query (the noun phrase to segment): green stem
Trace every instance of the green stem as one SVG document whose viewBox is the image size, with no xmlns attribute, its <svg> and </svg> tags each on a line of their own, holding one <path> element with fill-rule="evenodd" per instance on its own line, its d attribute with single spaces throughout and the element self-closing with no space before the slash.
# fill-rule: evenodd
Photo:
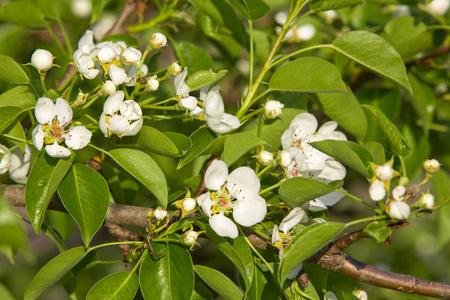
<svg viewBox="0 0 450 300">
<path fill-rule="evenodd" d="M 149 98 L 148 98 L 138 103 L 141 107 L 150 103 L 157 99 L 156 97 L 151 97 Z"/>
<path fill-rule="evenodd" d="M 171 106 L 165 106 L 149 105 L 143 106 L 142 108 L 150 109 L 163 110 L 171 110 L 180 111 L 178 104 Z"/>
<path fill-rule="evenodd" d="M 94 149 L 108 156 L 110 156 L 110 153 L 109 152 L 104 150 L 104 149 L 98 147 L 90 143 L 87 145 Z"/>
<path fill-rule="evenodd" d="M 51 27 L 49 23 L 46 23 L 46 28 L 49 33 L 55 42 L 58 48 L 61 52 L 62 54 L 66 56 L 68 55 L 66 50 L 64 48 L 54 32 L 52 27 Z"/>
<path fill-rule="evenodd" d="M 345 228 L 347 228 L 356 224 L 369 222 L 371 221 L 378 220 L 389 219 L 389 217 L 385 215 L 378 215 L 380 216 L 375 216 L 361 219 L 346 223 Z"/>
<path fill-rule="evenodd" d="M 329 44 L 324 44 L 322 45 L 317 45 L 301 49 L 297 51 L 291 53 L 282 57 L 282 58 L 276 60 L 269 65 L 269 68 L 271 68 L 276 65 L 292 57 L 302 53 L 305 52 L 316 49 L 325 48 L 330 48 L 334 49 L 334 46 Z"/>
<path fill-rule="evenodd" d="M 139 267 L 144 258 L 147 254 L 148 253 L 148 249 L 145 249 L 135 266 L 133 268 L 131 272 L 130 273 L 130 274 L 138 272 L 137 271 L 137 270 Z"/>
<path fill-rule="evenodd" d="M 24 144 L 31 144 L 29 145 L 33 144 L 32 141 L 29 141 L 18 138 L 7 134 L 0 134 L 0 136 L 1 136 L 7 139 L 17 142 Z"/>
<path fill-rule="evenodd" d="M 403 157 L 399 155 L 398 157 L 400 161 L 402 169 L 402 174 L 403 172 L 402 176 L 407 177 L 407 175 L 405 163 Z"/>
<path fill-rule="evenodd" d="M 150 29 L 163 22 L 170 18 L 174 12 L 173 8 L 168 10 L 166 11 L 162 11 L 159 15 L 145 23 L 134 25 L 128 27 L 127 30 L 130 33 L 134 33 L 147 30 Z"/>
<path fill-rule="evenodd" d="M 58 90 L 58 91 L 62 91 L 66 89 L 69 84 L 70 84 L 73 79 L 74 81 L 74 77 L 76 77 L 78 80 L 77 74 L 78 76 L 78 72 L 76 71 L 72 73 L 61 85 Z"/>
<path fill-rule="evenodd" d="M 155 242 L 168 242 L 183 243 L 180 240 L 169 238 L 155 238 L 150 241 Z"/>
<path fill-rule="evenodd" d="M 252 244 L 248 239 L 244 232 L 242 230 L 240 226 L 238 226 L 238 228 L 242 235 L 245 239 L 245 240 L 251 249 L 261 261 L 265 264 L 272 274 L 274 273 L 274 271 L 272 267 L 264 258 Z"/>
<path fill-rule="evenodd" d="M 372 209 L 377 209 L 377 207 L 368 203 L 367 203 L 361 199 L 341 189 L 339 189 L 335 191 L 337 191 L 357 201 L 363 204 Z"/>
<path fill-rule="evenodd" d="M 272 163 L 270 163 L 270 164 L 264 167 L 257 175 L 258 178 L 260 178 L 265 172 L 273 167 Z"/>
<path fill-rule="evenodd" d="M 302 297 L 303 298 L 309 299 L 311 300 L 315 300 L 315 299 L 308 295 L 303 291 L 301 289 L 298 285 L 298 281 L 296 279 L 295 284 L 295 288 L 296 292 L 300 294 Z"/>
<path fill-rule="evenodd" d="M 249 56 L 250 54 L 249 65 L 249 87 L 250 89 L 253 83 L 254 62 L 254 49 L 253 30 L 252 21 L 249 20 L 248 22 L 249 26 L 249 31 L 250 47 L 250 51 Z"/>
<path fill-rule="evenodd" d="M 40 72 L 40 80 L 41 84 L 44 94 L 44 95 L 48 93 L 46 92 L 48 92 L 46 87 L 45 82 L 46 71 L 42 71 L 44 72 Z"/>
<path fill-rule="evenodd" d="M 121 242 L 115 242 L 107 243 L 91 247 L 90 246 L 87 250 L 87 252 L 98 249 L 104 247 L 119 245 L 139 245 L 139 246 L 144 244 L 146 242 L 140 241 L 123 241 Z"/>
<path fill-rule="evenodd" d="M 260 191 L 258 194 L 261 195 L 267 192 L 280 186 L 281 186 L 281 184 L 286 180 L 284 179 L 281 180 L 277 183 L 265 189 Z"/>
<path fill-rule="evenodd" d="M 244 115 L 241 121 L 244 122 L 249 119 L 255 115 L 259 114 L 260 112 L 264 111 L 264 107 L 262 107 L 248 114 Z"/>
<path fill-rule="evenodd" d="M 69 54 L 73 53 L 74 52 L 71 44 L 70 39 L 68 35 L 64 25 L 58 15 L 57 20 L 57 21 L 63 35 L 66 45 L 67 50 Z"/>
</svg>

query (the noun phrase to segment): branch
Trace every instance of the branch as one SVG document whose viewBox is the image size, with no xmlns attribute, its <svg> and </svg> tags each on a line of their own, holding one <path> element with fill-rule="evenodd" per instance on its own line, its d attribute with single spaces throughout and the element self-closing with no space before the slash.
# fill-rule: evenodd
<svg viewBox="0 0 450 300">
<path fill-rule="evenodd" d="M 308 259 L 308 262 L 313 263 L 330 270 L 339 272 L 351 278 L 381 287 L 405 292 L 415 294 L 446 299 L 450 299 L 450 284 L 429 281 L 420 279 L 413 276 L 393 273 L 381 270 L 369 265 L 367 265 L 343 253 L 343 249 L 360 239 L 366 237 L 362 230 L 342 236 L 326 246 Z M 105 219 L 105 226 L 116 228 L 110 224 L 138 226 L 144 228 L 148 226 L 147 220 L 148 208 L 116 204 L 110 204 Z M 8 199 L 14 206 L 25 206 L 24 199 L 25 188 L 21 186 L 8 185 L 2 184 L 4 198 Z M 249 240 L 256 248 L 273 252 L 278 254 L 278 249 L 269 243 L 263 238 L 252 231 L 244 228 L 244 232 L 247 236 Z M 59 200 L 58 196 L 55 194 L 47 208 L 51 210 L 66 211 L 64 207 Z M 152 223 L 156 220 L 150 219 Z"/>
</svg>

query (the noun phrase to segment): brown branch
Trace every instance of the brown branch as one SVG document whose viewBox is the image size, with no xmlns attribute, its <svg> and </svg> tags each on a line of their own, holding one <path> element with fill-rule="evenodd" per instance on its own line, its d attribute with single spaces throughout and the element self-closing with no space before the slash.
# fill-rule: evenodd
<svg viewBox="0 0 450 300">
<path fill-rule="evenodd" d="M 450 286 L 449 284 L 423 280 L 409 275 L 405 275 L 384 271 L 358 261 L 343 253 L 342 249 L 347 247 L 358 240 L 366 236 L 362 230 L 342 236 L 326 246 L 308 259 L 308 262 L 313 263 L 330 270 L 339 272 L 351 278 L 381 287 L 409 293 L 434 297 L 445 299 L 450 299 Z M 105 220 L 106 226 L 112 227 L 118 234 L 126 236 L 129 232 L 118 229 L 120 227 L 110 224 L 125 225 L 130 225 L 144 228 L 148 226 L 147 218 L 148 208 L 116 204 L 110 204 Z M 4 198 L 8 199 L 14 206 L 24 206 L 24 186 L 2 185 Z M 254 247 L 260 249 L 278 253 L 278 249 L 269 243 L 263 238 L 247 228 L 243 230 Z M 47 208 L 51 210 L 66 211 L 55 194 Z M 153 217 L 149 221 L 154 222 Z M 171 222 L 176 221 L 175 217 Z"/>
</svg>

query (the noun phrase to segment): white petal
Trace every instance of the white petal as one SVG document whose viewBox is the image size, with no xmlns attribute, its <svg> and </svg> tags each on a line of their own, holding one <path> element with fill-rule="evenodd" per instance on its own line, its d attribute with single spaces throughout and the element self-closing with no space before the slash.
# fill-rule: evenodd
<svg viewBox="0 0 450 300">
<path fill-rule="evenodd" d="M 43 129 L 42 125 L 39 125 L 35 127 L 32 133 L 32 138 L 34 146 L 39 150 L 41 150 L 43 146 L 44 142 L 44 137 L 45 139 L 46 134 L 43 130 Z"/>
<path fill-rule="evenodd" d="M 207 193 L 200 195 L 197 199 L 197 203 L 201 208 L 204 214 L 208 216 L 209 217 L 211 217 L 211 208 L 214 203 L 210 196 L 210 192 L 207 192 Z"/>
<path fill-rule="evenodd" d="M 285 150 L 289 149 L 292 145 L 293 140 L 295 132 L 295 130 L 294 128 L 290 128 L 286 130 L 285 130 L 281 138 L 281 143 L 284 150 Z"/>
<path fill-rule="evenodd" d="M 93 37 L 93 31 L 91 30 L 87 30 L 83 36 L 81 38 L 78 43 L 78 47 L 79 49 L 83 48 L 87 46 L 89 47 L 92 46 L 92 47 L 94 46 Z"/>
<path fill-rule="evenodd" d="M 126 100 L 121 104 L 119 109 L 121 114 L 122 115 L 126 116 L 128 120 L 133 121 L 131 120 L 136 120 L 142 117 L 142 111 L 139 105 L 133 100 Z"/>
<path fill-rule="evenodd" d="M 384 182 L 389 181 L 392 179 L 394 171 L 390 165 L 389 164 L 385 164 L 381 166 L 378 166 L 375 170 L 375 174 L 379 180 L 383 181 Z"/>
<path fill-rule="evenodd" d="M 219 236 L 232 238 L 233 239 L 237 237 L 238 235 L 238 231 L 237 227 L 234 223 L 233 221 L 226 217 L 223 213 L 219 213 L 214 215 L 209 218 L 209 223 L 211 227 Z"/>
<path fill-rule="evenodd" d="M 187 74 L 188 71 L 186 67 L 185 67 L 183 71 L 176 76 L 174 80 L 174 84 L 176 95 L 181 97 L 182 98 L 186 97 L 189 93 L 189 91 L 188 87 L 185 83 L 185 81 Z"/>
<path fill-rule="evenodd" d="M 41 124 L 45 124 L 49 123 L 55 118 L 56 114 L 55 106 L 52 100 L 48 98 L 42 97 L 43 98 L 39 98 L 36 104 L 35 109 L 35 116 L 37 121 Z"/>
<path fill-rule="evenodd" d="M 215 91 L 209 91 L 204 101 L 204 108 L 206 117 L 209 118 L 221 119 L 225 112 L 224 105 L 222 97 L 219 92 Z"/>
<path fill-rule="evenodd" d="M 296 130 L 294 138 L 298 139 L 307 137 L 313 135 L 317 128 L 318 124 L 316 119 L 315 116 L 309 113 L 304 113 L 297 115 L 292 121 L 289 128 L 295 128 Z"/>
<path fill-rule="evenodd" d="M 106 137 L 108 137 L 108 124 L 106 123 L 105 114 L 104 112 L 103 112 L 100 118 L 99 123 L 99 127 L 101 131 L 104 135 Z"/>
<path fill-rule="evenodd" d="M 208 117 L 206 117 L 206 122 L 208 127 L 215 132 L 221 134 L 225 134 L 235 129 L 225 123 L 220 119 Z"/>
<path fill-rule="evenodd" d="M 103 110 L 104 114 L 112 115 L 112 114 L 118 110 L 123 101 L 125 96 L 123 91 L 120 90 L 110 95 L 106 100 L 104 104 Z"/>
<path fill-rule="evenodd" d="M 379 181 L 380 180 L 375 180 L 371 185 L 369 189 L 369 194 L 372 200 L 377 201 L 383 200 L 386 195 L 386 190 L 384 186 L 383 182 Z"/>
<path fill-rule="evenodd" d="M 128 120 L 125 116 L 117 115 L 115 115 L 110 118 L 108 122 L 110 131 L 118 135 L 124 135 L 128 133 L 130 129 L 130 124 Z"/>
<path fill-rule="evenodd" d="M 204 180 L 205 178 L 205 185 L 208 189 L 217 191 L 218 190 L 219 190 L 226 180 L 228 175 L 228 169 L 224 161 L 218 160 L 214 160 L 208 168 L 205 173 Z"/>
<path fill-rule="evenodd" d="M 276 225 L 275 224 L 272 232 L 272 244 L 274 244 L 278 241 L 282 239 L 280 237 L 279 235 L 278 226 Z"/>
<path fill-rule="evenodd" d="M 119 67 L 115 65 L 111 65 L 109 71 L 109 76 L 112 81 L 117 85 L 119 85 L 125 82 L 126 81 L 128 76 L 124 69 Z"/>
<path fill-rule="evenodd" d="M 75 150 L 78 150 L 83 148 L 90 142 L 92 135 L 92 133 L 87 129 L 83 126 L 77 126 L 72 128 L 71 128 L 65 136 L 65 144 L 69 147 Z"/>
<path fill-rule="evenodd" d="M 89 69 L 85 72 L 82 72 L 84 77 L 91 80 L 97 77 L 97 76 L 100 72 L 100 70 L 96 69 Z"/>
<path fill-rule="evenodd" d="M 307 208 L 309 210 L 313 212 L 325 210 L 327 209 L 327 205 L 326 207 L 320 200 L 316 199 L 315 200 L 307 202 L 305 205 Z"/>
<path fill-rule="evenodd" d="M 296 207 L 284 218 L 280 224 L 280 230 L 285 233 L 286 233 L 292 228 L 299 223 L 300 223 L 305 216 L 305 212 L 302 208 L 298 207 Z"/>
<path fill-rule="evenodd" d="M 260 196 L 256 194 L 250 195 L 252 194 L 247 194 L 244 199 L 236 202 L 236 206 L 233 209 L 233 216 L 235 221 L 239 224 L 243 226 L 252 226 L 260 222 L 264 219 L 267 212 L 267 208 L 265 200 Z"/>
<path fill-rule="evenodd" d="M 330 193 L 320 197 L 318 199 L 320 202 L 327 206 L 332 206 L 334 205 L 342 199 L 345 195 L 340 192 L 336 191 Z"/>
<path fill-rule="evenodd" d="M 123 136 L 133 136 L 137 134 L 140 130 L 143 124 L 143 119 L 140 119 L 135 121 L 130 124 L 130 128 L 129 131 Z"/>
<path fill-rule="evenodd" d="M 198 106 L 193 110 L 192 109 L 191 114 L 195 117 L 200 116 L 203 112 L 203 108 L 202 108 Z"/>
<path fill-rule="evenodd" d="M 49 156 L 59 158 L 63 157 L 67 157 L 71 155 L 71 154 L 70 150 L 64 147 L 59 145 L 56 142 L 51 145 L 47 145 L 45 148 L 46 151 Z"/>
<path fill-rule="evenodd" d="M 139 50 L 135 49 L 137 48 L 129 47 L 122 52 L 122 56 L 127 64 L 135 64 L 139 63 L 142 56 L 142 54 Z"/>
<path fill-rule="evenodd" d="M 338 124 L 336 121 L 330 121 L 325 123 L 318 129 L 317 133 L 321 135 L 326 136 L 329 134 L 330 134 L 337 128 Z"/>
<path fill-rule="evenodd" d="M 73 114 L 72 110 L 70 106 L 67 101 L 61 98 L 57 98 L 55 105 L 55 110 L 57 118 L 60 124 L 66 124 L 70 122 L 72 120 Z"/>
<path fill-rule="evenodd" d="M 256 175 L 254 170 L 248 167 L 240 167 L 231 172 L 227 179 L 227 188 L 231 195 L 235 197 L 240 200 L 244 196 L 247 194 L 258 194 L 260 187 L 260 180 Z"/>
<path fill-rule="evenodd" d="M 293 269 L 292 269 L 286 277 L 287 279 L 291 280 L 295 278 L 301 270 L 303 268 L 303 264 L 301 263 L 298 265 Z"/>
<path fill-rule="evenodd" d="M 391 201 L 389 205 L 389 213 L 388 213 L 391 218 L 399 220 L 405 220 L 409 217 L 410 213 L 410 209 L 409 205 L 403 202 L 397 201 Z"/>
<path fill-rule="evenodd" d="M 112 47 L 107 45 L 107 46 L 102 47 L 97 54 L 98 59 L 102 64 L 111 63 L 116 57 L 116 51 Z"/>
<path fill-rule="evenodd" d="M 329 160 L 325 161 L 325 167 L 319 172 L 315 178 L 327 183 L 328 183 L 335 180 L 341 180 L 345 178 L 346 174 L 346 170 L 344 166 L 340 163 L 338 161 L 332 160 Z"/>
<path fill-rule="evenodd" d="M 241 124 L 239 120 L 236 116 L 226 113 L 225 112 L 220 120 L 229 126 L 233 129 L 235 129 L 239 128 Z"/>
<path fill-rule="evenodd" d="M 180 103 L 182 107 L 191 111 L 192 111 L 197 108 L 197 104 L 198 102 L 196 98 L 192 96 L 187 97 L 183 98 L 180 101 Z"/>
<path fill-rule="evenodd" d="M 392 190 L 392 196 L 395 200 L 400 201 L 402 201 L 404 198 L 406 191 L 406 190 L 405 186 L 401 185 L 398 186 Z"/>
<path fill-rule="evenodd" d="M 11 152 L 9 152 L 5 155 L 4 155 L 0 161 L 0 174 L 3 174 L 7 172 L 10 166 L 11 160 Z M 5 146 L 1 144 L 0 145 L 0 153 L 6 153 L 9 149 Z"/>
<path fill-rule="evenodd" d="M 28 172 L 29 172 L 32 155 L 32 150 L 29 145 L 25 145 L 25 154 L 19 148 L 15 148 L 11 153 L 11 160 L 9 170 L 9 177 L 17 183 L 22 184 L 26 184 Z"/>
<path fill-rule="evenodd" d="M 299 27 L 296 32 L 297 35 L 300 40 L 307 41 L 314 37 L 314 36 L 316 32 L 316 28 L 311 24 L 306 24 Z"/>
</svg>

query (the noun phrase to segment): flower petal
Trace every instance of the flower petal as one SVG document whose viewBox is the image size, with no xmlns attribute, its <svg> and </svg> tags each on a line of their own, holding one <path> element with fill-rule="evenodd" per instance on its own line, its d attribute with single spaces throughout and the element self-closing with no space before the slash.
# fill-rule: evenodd
<svg viewBox="0 0 450 300">
<path fill-rule="evenodd" d="M 410 209 L 409 205 L 404 202 L 396 201 L 391 201 L 388 208 L 388 213 L 391 218 L 399 220 L 405 220 L 409 217 L 410 213 Z"/>
<path fill-rule="evenodd" d="M 124 69 L 119 67 L 115 65 L 111 65 L 109 69 L 109 76 L 112 81 L 117 85 L 119 85 L 125 82 L 126 81 L 128 76 Z"/>
<path fill-rule="evenodd" d="M 325 210 L 327 209 L 327 205 L 326 207 L 319 199 L 315 199 L 315 200 L 305 203 L 304 208 L 309 210 L 313 212 Z"/>
<path fill-rule="evenodd" d="M 83 126 L 77 126 L 72 128 L 71 128 L 65 136 L 65 144 L 69 147 L 75 150 L 78 150 L 83 148 L 90 142 L 92 135 L 92 133 L 87 129 Z"/>
<path fill-rule="evenodd" d="M 280 230 L 285 233 L 286 233 L 292 228 L 299 223 L 300 223 L 305 216 L 305 212 L 302 208 L 298 207 L 296 207 L 284 218 L 280 224 Z"/>
<path fill-rule="evenodd" d="M 302 139 L 307 137 L 313 135 L 316 130 L 318 125 L 317 120 L 314 115 L 313 115 L 309 113 L 304 113 L 297 115 L 292 121 L 289 128 L 293 128 L 297 130 L 296 131 L 294 137 L 296 139 Z"/>
<path fill-rule="evenodd" d="M 256 194 L 250 195 L 252 194 L 246 194 L 245 199 L 237 201 L 233 210 L 233 216 L 235 221 L 239 224 L 243 226 L 252 226 L 262 221 L 267 213 L 267 208 L 265 200 L 260 196 Z"/>
<path fill-rule="evenodd" d="M 187 97 L 185 97 L 180 100 L 180 103 L 182 107 L 189 110 L 189 111 L 193 111 L 197 106 L 198 101 L 197 100 L 195 97 L 191 96 Z"/>
<path fill-rule="evenodd" d="M 386 190 L 383 183 L 379 180 L 375 180 L 370 186 L 369 190 L 369 194 L 372 200 L 377 201 L 383 200 L 386 195 Z"/>
<path fill-rule="evenodd" d="M 318 199 L 320 202 L 327 206 L 332 206 L 334 205 L 342 199 L 345 195 L 338 191 L 335 191 L 320 197 Z"/>
<path fill-rule="evenodd" d="M 125 95 L 123 91 L 119 90 L 109 96 L 106 100 L 104 104 L 103 110 L 104 114 L 111 115 L 118 110 L 124 99 Z"/>
<path fill-rule="evenodd" d="M 118 135 L 124 135 L 128 133 L 131 127 L 129 122 L 126 116 L 119 115 L 115 115 L 110 118 L 108 122 L 110 131 Z"/>
<path fill-rule="evenodd" d="M 133 100 L 125 100 L 120 106 L 120 114 L 126 116 L 128 120 L 133 121 L 131 120 L 136 120 L 142 117 L 142 112 L 141 108 L 138 103 L 137 103 Z"/>
<path fill-rule="evenodd" d="M 274 244 L 278 241 L 282 239 L 280 237 L 279 235 L 278 226 L 276 225 L 275 224 L 272 232 L 272 244 Z"/>
<path fill-rule="evenodd" d="M 284 150 L 286 150 L 290 148 L 292 144 L 295 132 L 295 130 L 294 128 L 290 128 L 286 130 L 285 130 L 281 138 L 281 143 Z"/>
<path fill-rule="evenodd" d="M 209 217 L 211 217 L 211 208 L 214 203 L 210 196 L 210 192 L 208 192 L 206 193 L 201 195 L 197 198 L 197 202 L 198 206 L 200 206 L 204 214 L 208 216 Z"/>
<path fill-rule="evenodd" d="M 260 182 L 259 178 L 255 174 L 254 170 L 248 167 L 240 167 L 231 172 L 227 179 L 227 188 L 231 195 L 235 197 L 240 200 L 244 196 L 248 194 L 258 194 L 260 187 Z"/>
<path fill-rule="evenodd" d="M 51 145 L 47 145 L 45 148 L 46 151 L 49 156 L 57 158 L 66 157 L 67 157 L 71 155 L 71 154 L 70 150 L 64 147 L 59 145 L 55 142 Z"/>
<path fill-rule="evenodd" d="M 99 122 L 99 127 L 101 131 L 104 135 L 106 137 L 108 137 L 109 136 L 108 131 L 108 124 L 106 123 L 106 119 L 104 111 L 101 115 Z"/>
<path fill-rule="evenodd" d="M 286 277 L 287 279 L 291 280 L 295 278 L 301 270 L 303 268 L 303 264 L 301 263 L 298 265 L 293 269 L 292 269 Z"/>
<path fill-rule="evenodd" d="M 12 150 L 11 153 L 11 160 L 9 170 L 9 177 L 17 183 L 22 184 L 26 184 L 28 172 L 29 172 L 32 155 L 32 150 L 29 145 L 25 145 L 25 153 L 22 153 L 19 147 Z"/>
<path fill-rule="evenodd" d="M 204 98 L 204 106 L 205 114 L 207 118 L 213 118 L 218 119 L 220 120 L 225 112 L 224 105 L 222 97 L 219 92 L 213 90 L 207 93 L 205 100 Z"/>
<path fill-rule="evenodd" d="M 238 235 L 238 231 L 237 227 L 232 220 L 226 217 L 223 213 L 219 213 L 214 215 L 209 218 L 209 223 L 211 227 L 219 236 L 232 238 L 233 239 L 237 237 Z"/>
<path fill-rule="evenodd" d="M 317 130 L 317 134 L 319 134 L 325 136 L 325 137 L 330 134 L 337 128 L 338 124 L 336 121 L 330 121 L 325 123 Z"/>
<path fill-rule="evenodd" d="M 45 139 L 46 134 L 43 130 L 43 126 L 41 125 L 39 125 L 35 127 L 32 133 L 32 138 L 34 146 L 39 150 L 41 150 L 43 146 L 44 142 L 44 137 Z"/>
<path fill-rule="evenodd" d="M 35 116 L 37 121 L 41 124 L 46 124 L 51 122 L 55 117 L 56 113 L 55 106 L 52 100 L 48 98 L 42 97 L 43 98 L 39 98 L 36 104 L 35 109 Z"/>
<path fill-rule="evenodd" d="M 404 198 L 406 191 L 406 187 L 402 185 L 400 185 L 396 187 L 392 190 L 392 194 L 391 192 L 393 198 L 398 201 L 402 201 Z"/>
<path fill-rule="evenodd" d="M 241 124 L 239 120 L 236 116 L 232 115 L 233 114 L 224 113 L 221 119 L 221 121 L 231 127 L 233 130 L 239 128 Z"/>
<path fill-rule="evenodd" d="M 185 84 L 185 80 L 187 75 L 188 69 L 185 67 L 183 71 L 176 76 L 174 80 L 174 84 L 176 95 L 181 97 L 182 98 L 183 98 L 189 95 L 189 89 L 187 85 Z"/>
<path fill-rule="evenodd" d="M 125 134 L 123 135 L 126 136 L 133 136 L 137 134 L 140 130 L 143 124 L 143 120 L 142 118 L 138 120 L 131 123 L 129 131 Z"/>
<path fill-rule="evenodd" d="M 208 168 L 205 173 L 205 185 L 208 189 L 218 191 L 227 179 L 228 173 L 228 169 L 224 161 L 218 160 L 214 160 Z"/>
<path fill-rule="evenodd" d="M 63 124 L 67 124 L 72 121 L 73 113 L 71 108 L 67 101 L 61 98 L 57 98 L 55 105 L 55 110 L 56 116 L 60 124 L 65 125 Z"/>
<path fill-rule="evenodd" d="M 0 160 L 0 174 L 3 174 L 7 172 L 10 166 L 11 158 L 11 152 L 9 152 L 3 156 Z M 9 149 L 5 146 L 1 144 L 0 145 L 0 153 L 6 153 Z"/>
</svg>

